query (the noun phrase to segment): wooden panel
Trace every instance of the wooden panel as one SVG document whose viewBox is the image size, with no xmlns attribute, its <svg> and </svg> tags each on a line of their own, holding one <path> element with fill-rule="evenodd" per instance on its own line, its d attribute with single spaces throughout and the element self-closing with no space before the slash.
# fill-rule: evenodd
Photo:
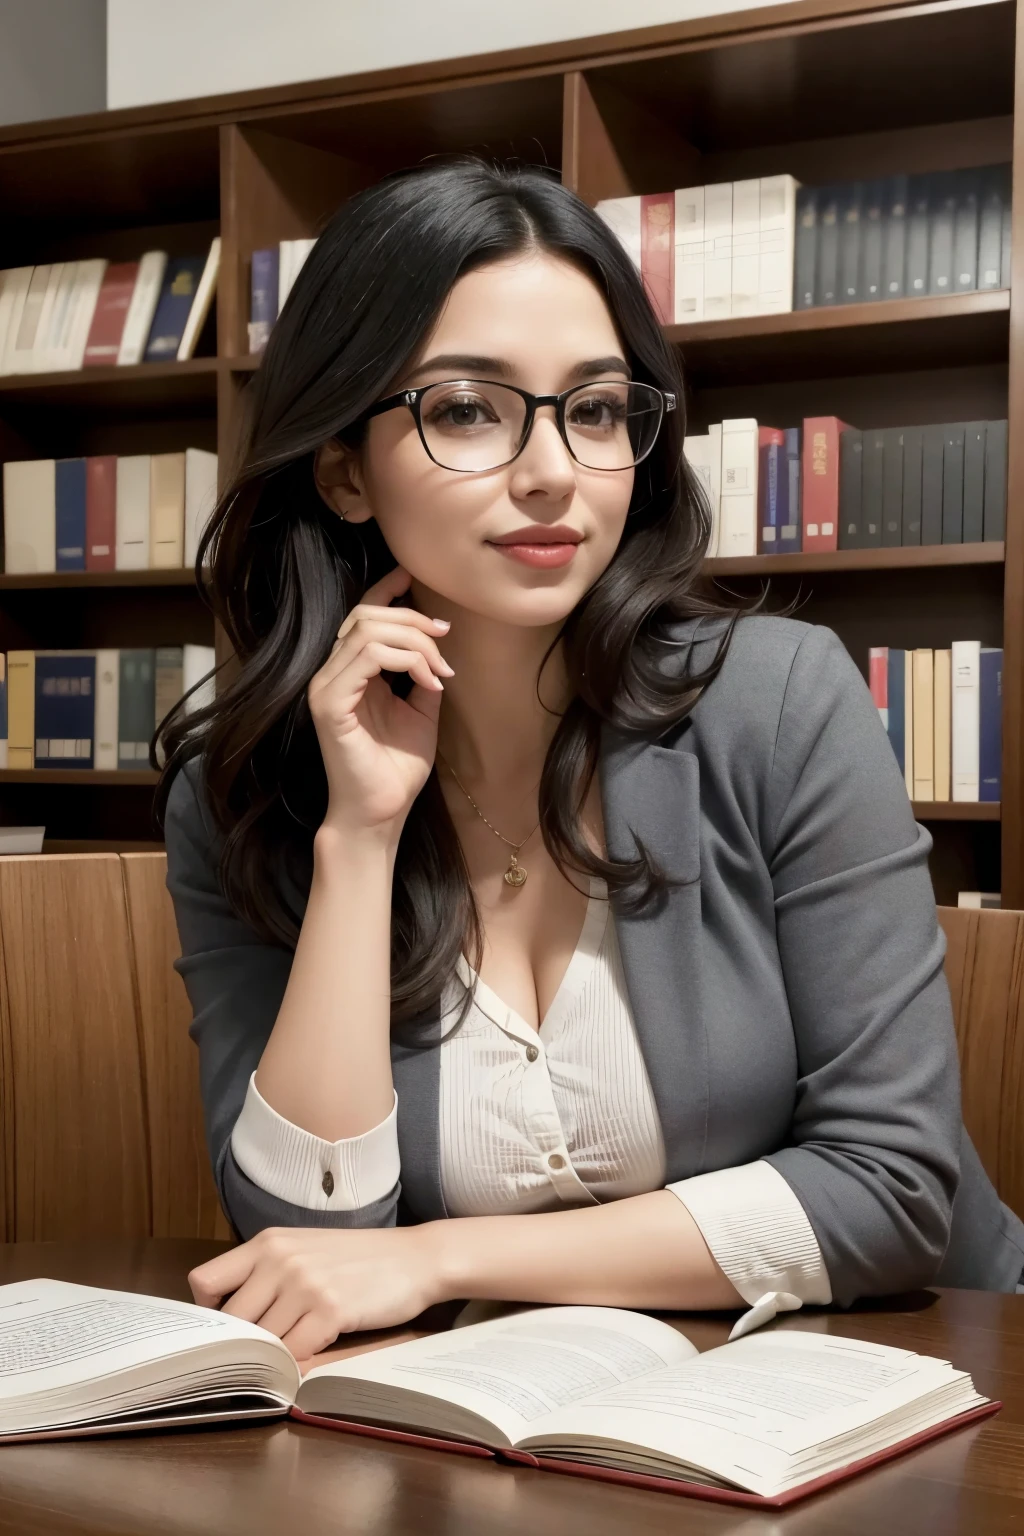
<svg viewBox="0 0 1024 1536">
<path fill-rule="evenodd" d="M 652 116 L 640 101 L 624 95 L 606 80 L 595 80 L 577 71 L 565 76 L 562 181 L 592 206 L 602 198 L 659 191 L 703 181 L 699 153 L 662 119 Z"/>
<path fill-rule="evenodd" d="M 135 964 L 147 1108 L 152 1189 L 152 1235 L 156 1237 L 230 1237 L 230 1229 L 220 1210 L 205 1143 L 198 1080 L 198 1053 L 188 1034 L 192 1012 L 184 985 L 172 966 L 180 950 L 171 900 L 166 888 L 166 856 L 162 853 L 122 854 L 121 861 Z"/>
<path fill-rule="evenodd" d="M 945 968 L 952 996 L 961 1064 L 964 1121 L 981 1159 L 1003 1200 L 1019 1214 L 1024 1213 L 1024 1137 L 1020 1134 L 1024 1113 L 1024 996 L 1021 989 L 1024 966 L 1024 913 L 1015 910 L 984 911 L 939 907 L 939 915 L 948 943 Z"/>
<path fill-rule="evenodd" d="M 127 915 L 119 861 L 115 854 L 74 857 L 12 857 L 0 861 L 0 936 L 6 980 L 2 1004 L 10 1046 L 10 1099 L 13 1103 L 14 1236 L 18 1241 L 146 1235 L 150 1231 L 149 1182 L 142 1083 Z"/>
</svg>

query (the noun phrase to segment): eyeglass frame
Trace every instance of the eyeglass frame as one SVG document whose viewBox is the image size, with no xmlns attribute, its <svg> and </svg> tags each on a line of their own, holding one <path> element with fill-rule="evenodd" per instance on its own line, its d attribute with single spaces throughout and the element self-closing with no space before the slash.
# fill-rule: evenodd
<svg viewBox="0 0 1024 1536">
<path fill-rule="evenodd" d="M 676 395 L 641 381 L 617 379 L 596 380 L 576 385 L 558 394 L 536 395 L 503 381 L 464 378 L 442 381 L 401 391 L 376 403 L 361 414 L 358 420 L 362 422 L 394 409 L 406 406 L 412 415 L 423 447 L 431 461 L 441 468 L 454 473 L 481 474 L 507 467 L 522 454 L 531 436 L 538 408 L 551 405 L 555 411 L 556 425 L 564 445 L 573 460 L 583 468 L 606 472 L 619 472 L 634 468 L 648 457 L 656 444 L 665 415 L 677 409 Z M 510 459 L 484 469 L 462 469 L 443 464 L 433 455 L 427 442 L 421 418 L 421 404 L 423 396 L 432 389 L 458 384 L 465 385 L 486 385 L 503 388 L 521 397 L 527 406 L 521 443 Z M 569 441 L 565 425 L 565 406 L 569 397 L 583 390 L 598 387 L 602 384 L 635 385 L 651 390 L 661 403 L 661 413 L 650 445 L 640 459 L 636 459 L 630 464 L 612 469 L 584 464 L 575 453 Z"/>
</svg>

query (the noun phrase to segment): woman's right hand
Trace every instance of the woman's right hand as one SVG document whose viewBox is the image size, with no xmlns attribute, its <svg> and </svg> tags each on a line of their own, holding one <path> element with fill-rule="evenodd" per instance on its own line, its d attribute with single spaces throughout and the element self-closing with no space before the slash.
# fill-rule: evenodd
<svg viewBox="0 0 1024 1536">
<path fill-rule="evenodd" d="M 441 692 L 440 676 L 455 675 L 438 651 L 437 639 L 446 635 L 448 626 L 408 608 L 389 608 L 389 603 L 408 589 L 412 577 L 398 566 L 365 592 L 363 599 L 346 618 L 327 661 L 309 683 L 308 698 L 329 784 L 329 806 L 323 825 L 352 834 L 372 832 L 396 841 L 411 805 L 427 779 L 434 763 Z M 381 672 L 407 672 L 415 683 L 406 700 L 395 695 Z"/>
</svg>

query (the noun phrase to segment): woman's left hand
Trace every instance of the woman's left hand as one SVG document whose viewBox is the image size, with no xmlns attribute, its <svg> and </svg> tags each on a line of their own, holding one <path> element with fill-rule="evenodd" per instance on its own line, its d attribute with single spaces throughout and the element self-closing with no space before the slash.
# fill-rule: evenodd
<svg viewBox="0 0 1024 1536">
<path fill-rule="evenodd" d="M 339 1334 L 402 1324 L 444 1298 L 434 1222 L 418 1226 L 363 1229 L 313 1229 L 267 1228 L 251 1240 L 191 1271 L 188 1280 L 197 1303 L 258 1324 L 279 1337 L 296 1359 L 304 1360 L 329 1346 Z"/>
</svg>

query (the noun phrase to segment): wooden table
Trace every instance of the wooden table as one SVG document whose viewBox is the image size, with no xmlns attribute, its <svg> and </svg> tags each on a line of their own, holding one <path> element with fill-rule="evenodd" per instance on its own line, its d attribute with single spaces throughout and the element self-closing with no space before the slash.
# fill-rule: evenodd
<svg viewBox="0 0 1024 1536">
<path fill-rule="evenodd" d="M 980 1392 L 1004 1400 L 1003 1413 L 782 1513 L 755 1512 L 547 1474 L 288 1424 L 0 1447 L 0 1534 L 26 1536 L 73 1532 L 78 1536 L 263 1536 L 369 1536 L 608 1536 L 625 1532 L 656 1536 L 891 1536 L 994 1536 L 1024 1527 L 1024 1298 L 972 1292 L 926 1292 L 842 1315 L 810 1314 L 776 1324 L 869 1338 L 942 1356 L 970 1371 Z M 187 1270 L 224 1247 L 215 1243 L 142 1241 L 130 1243 L 0 1245 L 0 1283 L 41 1276 L 188 1299 Z M 724 1341 L 728 1321 L 680 1316 L 679 1325 L 701 1349 Z"/>
</svg>

